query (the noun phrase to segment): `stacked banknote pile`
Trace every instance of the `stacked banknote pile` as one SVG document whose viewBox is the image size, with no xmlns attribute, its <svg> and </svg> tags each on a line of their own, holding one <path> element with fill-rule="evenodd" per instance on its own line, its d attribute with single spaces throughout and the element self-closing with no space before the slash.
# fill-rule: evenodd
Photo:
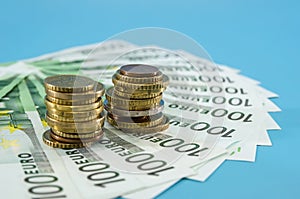
<svg viewBox="0 0 300 199">
<path fill-rule="evenodd" d="M 102 127 L 104 124 L 105 115 L 101 112 L 103 111 L 102 96 L 104 92 L 104 88 L 102 84 L 84 76 L 70 75 L 58 75 L 49 77 L 44 80 L 46 96 L 45 99 L 45 104 L 47 109 L 46 118 L 47 123 L 51 128 L 44 133 L 43 140 L 49 146 L 60 148 L 76 148 L 89 145 L 100 139 L 103 135 Z"/>
<path fill-rule="evenodd" d="M 206 60 L 182 50 L 165 49 L 157 46 L 139 46 L 123 41 L 113 40 L 98 44 L 76 47 L 17 62 L 0 64 L 0 145 L 1 193 L 4 198 L 111 198 L 120 196 L 127 198 L 153 198 L 184 177 L 203 182 L 226 160 L 255 161 L 257 146 L 268 146 L 273 145 L 267 131 L 281 129 L 268 113 L 281 111 L 269 98 L 279 97 L 274 93 L 261 87 L 257 81 L 241 75 L 238 70 Z M 129 75 L 119 70 L 122 65 L 143 64 L 155 66 L 169 78 L 167 91 L 160 75 L 153 79 L 159 82 L 160 88 L 147 94 L 132 93 L 136 98 L 130 97 L 132 107 L 138 107 L 135 101 L 140 98 L 153 100 L 154 107 L 147 107 L 146 111 L 123 112 L 118 99 L 129 100 L 125 91 L 118 87 L 117 83 L 121 82 L 127 85 L 135 83 L 130 80 Z M 96 96 L 90 101 L 90 91 L 78 91 L 79 99 L 75 99 L 65 91 L 48 87 L 44 90 L 44 81 L 47 77 L 60 74 L 81 75 L 102 83 L 108 92 L 103 102 L 110 122 L 105 121 L 103 128 L 98 118 L 93 116 L 102 112 L 101 104 L 102 88 L 92 91 Z M 158 114 L 160 119 L 163 114 L 169 119 L 168 128 L 162 128 L 157 133 L 147 133 L 139 131 L 125 132 L 128 127 L 120 128 L 119 118 L 135 116 L 140 117 L 146 115 L 154 116 Z M 92 137 L 103 136 L 92 145 L 75 149 L 62 149 L 50 147 L 43 142 L 43 134 L 51 128 L 52 138 L 60 142 L 70 143 L 70 139 L 76 139 L 86 134 Z M 88 109 L 68 110 L 66 106 L 87 106 L 80 103 L 82 98 L 98 105 Z M 74 133 L 66 122 L 72 122 L 74 114 L 82 121 L 76 128 L 81 130 Z M 97 125 L 85 125 L 95 120 Z"/>
<path fill-rule="evenodd" d="M 164 102 L 162 99 L 162 93 L 166 88 L 169 81 L 167 77 L 160 72 L 156 67 L 148 65 L 140 65 L 134 64 L 132 65 L 124 65 L 113 75 L 112 82 L 114 83 L 114 87 L 109 88 L 106 92 L 106 100 L 107 119 L 108 123 L 125 132 L 132 132 L 155 133 L 167 129 L 169 126 L 169 121 L 167 117 L 162 114 Z"/>
</svg>

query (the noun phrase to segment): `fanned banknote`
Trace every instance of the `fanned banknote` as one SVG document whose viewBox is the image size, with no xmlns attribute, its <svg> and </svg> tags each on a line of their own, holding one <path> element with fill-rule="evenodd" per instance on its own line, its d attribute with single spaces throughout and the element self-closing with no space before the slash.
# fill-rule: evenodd
<svg viewBox="0 0 300 199">
<path fill-rule="evenodd" d="M 268 113 L 281 111 L 269 98 L 279 97 L 274 93 L 261 87 L 259 82 L 239 74 L 238 70 L 201 58 L 182 50 L 171 50 L 156 46 L 140 46 L 119 40 L 110 40 L 102 43 L 76 47 L 25 60 L 0 65 L 0 144 L 1 190 L 4 197 L 21 198 L 110 198 L 121 196 L 128 198 L 153 198 L 184 177 L 204 182 L 225 160 L 255 161 L 257 145 L 273 145 L 266 131 L 281 129 Z M 140 63 L 154 65 L 170 78 L 170 84 L 164 95 L 164 113 L 170 118 L 170 127 L 165 131 L 153 134 L 136 133 L 132 134 L 125 133 L 105 123 L 104 136 L 100 141 L 87 148 L 63 150 L 47 147 L 42 141 L 42 134 L 48 127 L 45 121 L 46 108 L 44 102 L 45 91 L 42 80 L 48 76 L 59 74 L 79 74 L 88 76 L 105 84 L 106 88 L 112 86 L 111 77 L 120 66 L 129 63 Z M 12 183 L 19 186 L 14 189 L 9 189 Z"/>
</svg>

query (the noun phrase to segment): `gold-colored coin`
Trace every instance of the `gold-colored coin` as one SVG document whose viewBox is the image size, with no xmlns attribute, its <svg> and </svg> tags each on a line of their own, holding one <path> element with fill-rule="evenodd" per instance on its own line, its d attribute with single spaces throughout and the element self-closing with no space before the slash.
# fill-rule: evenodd
<svg viewBox="0 0 300 199">
<path fill-rule="evenodd" d="M 51 113 L 53 112 L 47 111 L 47 115 L 51 118 L 52 118 L 58 121 L 65 122 L 85 122 L 96 119 L 97 118 L 100 116 L 100 112 L 97 116 L 96 114 L 94 115 L 87 116 L 83 117 L 79 117 L 76 115 L 72 115 L 72 117 L 61 116 L 56 114 Z"/>
<path fill-rule="evenodd" d="M 46 96 L 46 99 L 51 102 L 61 105 L 66 105 L 70 106 L 75 105 L 85 105 L 89 104 L 94 103 L 99 100 L 101 100 L 101 98 L 91 98 L 76 100 L 78 99 L 73 99 L 69 100 L 56 98 L 50 96 Z"/>
<path fill-rule="evenodd" d="M 119 91 L 115 86 L 114 93 L 115 94 L 118 96 L 129 99 L 143 99 L 154 98 L 162 94 L 161 90 L 158 91 L 160 92 L 154 92 L 151 90 L 146 90 L 143 92 L 137 92 L 133 91 L 132 93 L 129 93 L 127 89 L 126 92 Z"/>
<path fill-rule="evenodd" d="M 131 105 L 132 106 L 122 105 L 122 106 L 111 104 L 107 99 L 107 102 L 112 109 L 116 108 L 119 109 L 130 111 L 141 111 L 155 108 L 155 107 L 159 106 L 162 100 L 160 102 L 152 104 L 146 105 L 133 105 L 135 106 Z"/>
<path fill-rule="evenodd" d="M 160 95 L 156 97 L 148 99 L 131 99 L 121 98 L 114 94 L 114 88 L 112 87 L 106 91 L 106 98 L 109 102 L 111 104 L 115 106 L 142 106 L 156 104 L 160 102 L 162 98 L 162 95 Z"/>
<path fill-rule="evenodd" d="M 149 83 L 153 83 L 162 82 L 163 78 L 163 76 L 160 70 L 156 76 L 145 77 L 135 77 L 123 75 L 119 72 L 121 71 L 119 69 L 113 76 L 115 79 L 130 83 L 141 84 Z"/>
<path fill-rule="evenodd" d="M 162 117 L 164 117 L 161 123 L 162 124 L 157 125 L 157 126 L 142 128 L 138 128 L 124 129 L 123 127 L 122 131 L 130 133 L 142 133 L 147 134 L 160 132 L 165 130 L 169 128 L 169 121 L 168 117 L 164 116 Z"/>
<path fill-rule="evenodd" d="M 102 129 L 94 132 L 86 133 L 67 133 L 63 132 L 53 129 L 52 128 L 52 133 L 53 133 L 59 136 L 67 138 L 75 138 L 73 139 L 80 138 L 93 138 L 103 134 L 103 133 Z"/>
<path fill-rule="evenodd" d="M 114 88 L 114 89 L 124 93 L 128 93 L 133 95 L 136 96 L 145 95 L 153 93 L 157 94 L 158 93 L 160 94 L 166 90 L 166 87 L 160 88 L 162 89 L 148 90 L 142 90 L 132 89 L 128 88 L 115 85 Z"/>
<path fill-rule="evenodd" d="M 98 107 L 102 106 L 102 100 L 100 99 L 94 103 L 85 105 L 62 105 L 51 102 L 45 98 L 45 103 L 48 110 L 51 109 L 55 109 L 60 111 L 75 112 L 89 111 L 95 109 L 100 108 Z"/>
<path fill-rule="evenodd" d="M 113 76 L 112 81 L 114 85 L 114 88 L 109 88 L 106 92 L 106 98 L 104 105 L 108 113 L 107 118 L 108 123 L 125 132 L 132 132 L 153 133 L 165 130 L 169 127 L 169 119 L 162 114 L 164 103 L 162 99 L 162 94 L 169 84 L 169 80 L 168 76 L 162 74 L 157 67 L 148 65 L 134 64 L 129 64 L 121 67 Z"/>
<path fill-rule="evenodd" d="M 108 114 L 107 117 L 107 121 L 115 126 L 116 126 L 121 129 L 131 129 L 138 128 L 151 127 L 156 126 L 162 122 L 163 118 L 164 118 L 162 114 L 161 113 L 153 116 L 143 117 L 120 117 L 115 116 L 117 115 Z"/>
<path fill-rule="evenodd" d="M 108 101 L 105 101 L 104 106 L 107 112 L 111 113 L 115 115 L 118 115 L 122 117 L 139 117 L 153 115 L 157 114 L 163 111 L 164 105 L 164 103 L 162 99 L 160 105 L 154 108 L 153 108 L 146 110 L 132 111 L 119 109 L 117 108 L 111 108 L 110 103 L 109 105 Z"/>
<path fill-rule="evenodd" d="M 136 123 L 143 123 L 148 122 L 155 121 L 161 118 L 164 115 L 161 112 L 157 114 L 153 115 L 149 115 L 136 117 L 125 117 L 118 115 L 107 112 L 109 113 L 107 115 L 112 118 L 116 121 L 119 122 Z"/>
<path fill-rule="evenodd" d="M 102 112 L 104 107 L 102 106 L 101 106 L 98 108 L 87 111 L 83 111 L 77 112 L 79 111 L 62 111 L 55 109 L 47 109 L 47 112 L 53 115 L 57 115 L 57 117 L 63 117 L 68 119 L 68 118 L 72 119 L 73 118 L 89 118 L 86 120 L 90 120 L 90 118 L 97 118 L 101 112 Z"/>
<path fill-rule="evenodd" d="M 90 91 L 86 92 L 81 92 L 77 93 L 73 92 L 68 93 L 66 92 L 59 92 L 52 90 L 46 89 L 46 93 L 48 97 L 49 96 L 53 98 L 56 98 L 68 100 L 84 100 L 92 98 L 93 99 L 97 99 L 101 97 L 104 93 L 104 85 L 98 82 L 96 88 Z"/>
<path fill-rule="evenodd" d="M 54 139 L 60 142 L 67 143 L 72 143 L 77 144 L 84 143 L 82 144 L 87 143 L 91 143 L 95 142 L 100 139 L 102 138 L 103 134 L 97 135 L 96 137 L 90 138 L 65 138 L 57 135 L 53 133 L 51 133 L 50 136 Z"/>
<path fill-rule="evenodd" d="M 90 132 L 102 130 L 102 128 L 104 124 L 103 122 L 103 124 L 87 127 L 70 128 L 69 128 L 66 126 L 51 126 L 51 129 L 54 130 L 64 132 L 71 134 L 89 134 Z"/>
<path fill-rule="evenodd" d="M 61 127 L 65 128 L 70 129 L 82 128 L 87 129 L 91 127 L 102 127 L 102 126 L 104 122 L 105 118 L 104 114 L 101 114 L 99 117 L 93 120 L 88 121 L 84 122 L 76 122 L 78 121 L 72 122 L 64 122 L 56 120 L 48 115 L 47 114 L 45 118 L 49 126 L 53 128 L 57 127 Z M 55 128 L 58 130 L 60 129 Z"/>
<path fill-rule="evenodd" d="M 56 140 L 51 137 L 51 130 L 46 130 L 48 131 L 44 132 L 43 137 L 43 142 L 49 146 L 51 147 L 58 148 L 66 149 L 75 148 L 80 148 L 85 146 L 89 146 L 93 143 L 66 143 L 60 142 Z"/>
<path fill-rule="evenodd" d="M 54 75 L 56 76 L 47 77 L 44 81 L 44 83 L 46 90 L 51 90 L 61 92 L 84 92 L 91 91 L 95 88 L 96 88 L 98 83 L 95 81 L 87 77 L 76 75 Z"/>
<path fill-rule="evenodd" d="M 169 83 L 169 78 L 165 75 L 163 75 L 163 81 L 161 82 L 145 84 L 138 84 L 130 83 L 113 78 L 112 81 L 115 86 L 127 88 L 133 90 L 158 90 L 167 87 Z"/>
</svg>

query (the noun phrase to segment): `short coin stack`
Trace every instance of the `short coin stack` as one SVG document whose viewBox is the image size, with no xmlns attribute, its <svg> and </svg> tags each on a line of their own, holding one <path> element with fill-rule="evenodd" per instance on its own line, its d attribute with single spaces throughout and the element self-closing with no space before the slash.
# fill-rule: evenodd
<svg viewBox="0 0 300 199">
<path fill-rule="evenodd" d="M 44 80 L 45 89 L 46 93 L 45 102 L 47 110 L 46 121 L 51 128 L 44 133 L 43 140 L 47 145 L 58 148 L 77 148 L 87 146 L 100 139 L 103 135 L 102 127 L 104 123 L 105 117 L 102 112 L 103 110 L 102 97 L 104 93 L 104 87 L 102 84 L 84 76 L 72 75 L 58 75 L 49 77 Z"/>
<path fill-rule="evenodd" d="M 107 121 L 115 127 L 125 132 L 153 133 L 165 130 L 169 127 L 169 121 L 167 117 L 162 114 L 164 103 L 162 99 L 162 94 L 169 82 L 168 77 L 162 74 L 157 67 L 149 65 L 137 64 L 123 65 L 113 76 L 114 87 L 109 88 L 106 92 L 106 100 L 104 106 L 108 113 L 107 116 Z"/>
</svg>

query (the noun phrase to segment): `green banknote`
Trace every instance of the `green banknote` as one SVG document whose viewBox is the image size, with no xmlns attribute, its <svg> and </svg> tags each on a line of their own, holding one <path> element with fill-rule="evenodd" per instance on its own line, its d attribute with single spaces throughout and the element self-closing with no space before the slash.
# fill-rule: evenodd
<svg viewBox="0 0 300 199">
<path fill-rule="evenodd" d="M 2 171 L 0 180 L 2 185 L 1 190 L 4 195 L 14 198 L 64 198 L 68 196 L 73 197 L 71 196 L 77 197 L 75 188 L 71 186 L 72 182 L 66 174 L 65 169 L 63 164 L 60 164 L 55 155 L 45 151 L 44 145 L 41 141 L 40 135 L 36 132 L 36 126 L 35 122 L 41 123 L 39 116 L 36 122 L 32 120 L 34 115 L 33 112 L 36 112 L 36 106 L 31 97 L 27 84 L 30 85 L 29 80 L 22 80 L 19 85 L 16 86 L 1 99 L 0 120 L 0 152 L 1 156 L 0 165 Z M 16 185 L 14 189 L 9 188 L 12 184 Z M 1 81 L 4 85 L 6 82 Z"/>
<path fill-rule="evenodd" d="M 147 188 L 151 186 L 168 182 L 193 174 L 193 170 L 188 167 L 184 167 L 167 165 L 165 160 L 149 151 L 140 148 L 134 144 L 121 139 L 116 136 L 112 137 L 108 135 L 104 142 L 118 142 L 119 145 L 130 149 L 129 156 L 121 156 L 116 154 L 114 150 L 106 150 L 104 157 L 99 150 L 103 147 L 111 145 L 112 144 L 99 142 L 93 148 L 73 149 L 68 150 L 56 149 L 49 147 L 42 143 L 42 134 L 48 128 L 46 124 L 43 120 L 46 110 L 43 102 L 42 79 L 33 76 L 24 79 L 7 94 L 2 99 L 1 104 L 0 151 L 1 157 L 0 166 L 3 172 L 1 175 L 1 184 L 5 184 L 2 191 L 5 195 L 17 198 L 94 198 L 96 197 L 107 198 L 115 197 L 130 193 Z M 155 166 L 140 173 L 136 173 L 139 169 L 139 164 L 131 163 L 126 160 L 144 155 L 151 156 L 153 161 L 162 162 L 161 168 Z M 12 191 L 8 188 L 10 184 L 15 184 L 19 185 L 17 190 Z M 116 163 L 123 161 L 128 167 L 117 167 Z"/>
<path fill-rule="evenodd" d="M 136 46 L 118 41 L 112 41 L 99 46 L 93 45 L 72 48 L 42 56 L 21 62 L 0 64 L 0 166 L 2 171 L 0 181 L 4 185 L 0 188 L 4 195 L 16 198 L 110 198 L 126 194 L 130 198 L 141 198 L 138 196 L 148 196 L 149 192 L 160 192 L 183 177 L 189 177 L 196 180 L 204 180 L 226 159 L 251 160 L 255 157 L 257 144 L 266 145 L 270 143 L 266 129 L 279 128 L 264 117 L 247 122 L 265 121 L 260 129 L 238 125 L 237 118 L 246 113 L 242 107 L 237 107 L 232 114 L 232 108 L 225 109 L 221 106 L 221 113 L 227 113 L 233 121 L 227 126 L 212 126 L 208 113 L 220 113 L 210 107 L 211 97 L 230 101 L 232 106 L 242 100 L 264 100 L 264 108 L 259 108 L 255 103 L 251 103 L 261 116 L 268 116 L 267 112 L 279 108 L 265 100 L 277 95 L 259 88 L 257 81 L 238 75 L 238 71 L 229 67 L 221 66 L 194 56 L 182 51 L 180 56 L 176 51 L 171 51 L 157 47 L 148 47 L 141 49 Z M 120 65 L 129 63 L 141 63 L 154 65 L 160 68 L 162 72 L 170 77 L 170 83 L 168 91 L 164 93 L 165 111 L 170 119 L 170 127 L 167 131 L 153 135 L 144 135 L 140 133 L 129 135 L 119 131 L 105 123 L 105 137 L 89 148 L 63 150 L 50 148 L 42 142 L 42 136 L 44 131 L 49 128 L 45 121 L 46 108 L 44 102 L 45 93 L 43 83 L 43 79 L 48 76 L 60 74 L 79 74 L 88 76 L 103 83 L 107 87 L 112 85 L 111 78 Z M 224 133 L 225 129 L 229 130 L 219 139 L 228 140 L 223 146 L 219 142 L 211 146 L 205 146 L 206 140 L 202 138 L 205 130 L 212 136 L 218 137 L 222 133 L 212 130 L 219 130 Z M 235 140 L 237 132 L 248 132 L 257 132 L 257 138 L 249 139 L 243 134 Z M 221 75 L 226 75 L 226 81 L 238 76 L 239 85 L 229 80 L 228 85 L 221 82 L 208 82 L 214 80 L 219 81 L 223 79 Z M 12 183 L 18 188 L 13 190 L 9 188 Z M 246 95 L 241 98 L 241 93 L 232 93 L 236 90 Z M 189 62 L 181 58 L 182 52 Z M 255 95 L 247 95 L 252 89 Z M 244 84 L 250 88 L 245 92 Z M 240 145 L 239 140 L 246 140 Z M 224 116 L 214 115 L 220 119 Z M 154 191 L 153 187 L 161 187 Z M 214 106 L 221 101 L 216 101 Z"/>
</svg>

